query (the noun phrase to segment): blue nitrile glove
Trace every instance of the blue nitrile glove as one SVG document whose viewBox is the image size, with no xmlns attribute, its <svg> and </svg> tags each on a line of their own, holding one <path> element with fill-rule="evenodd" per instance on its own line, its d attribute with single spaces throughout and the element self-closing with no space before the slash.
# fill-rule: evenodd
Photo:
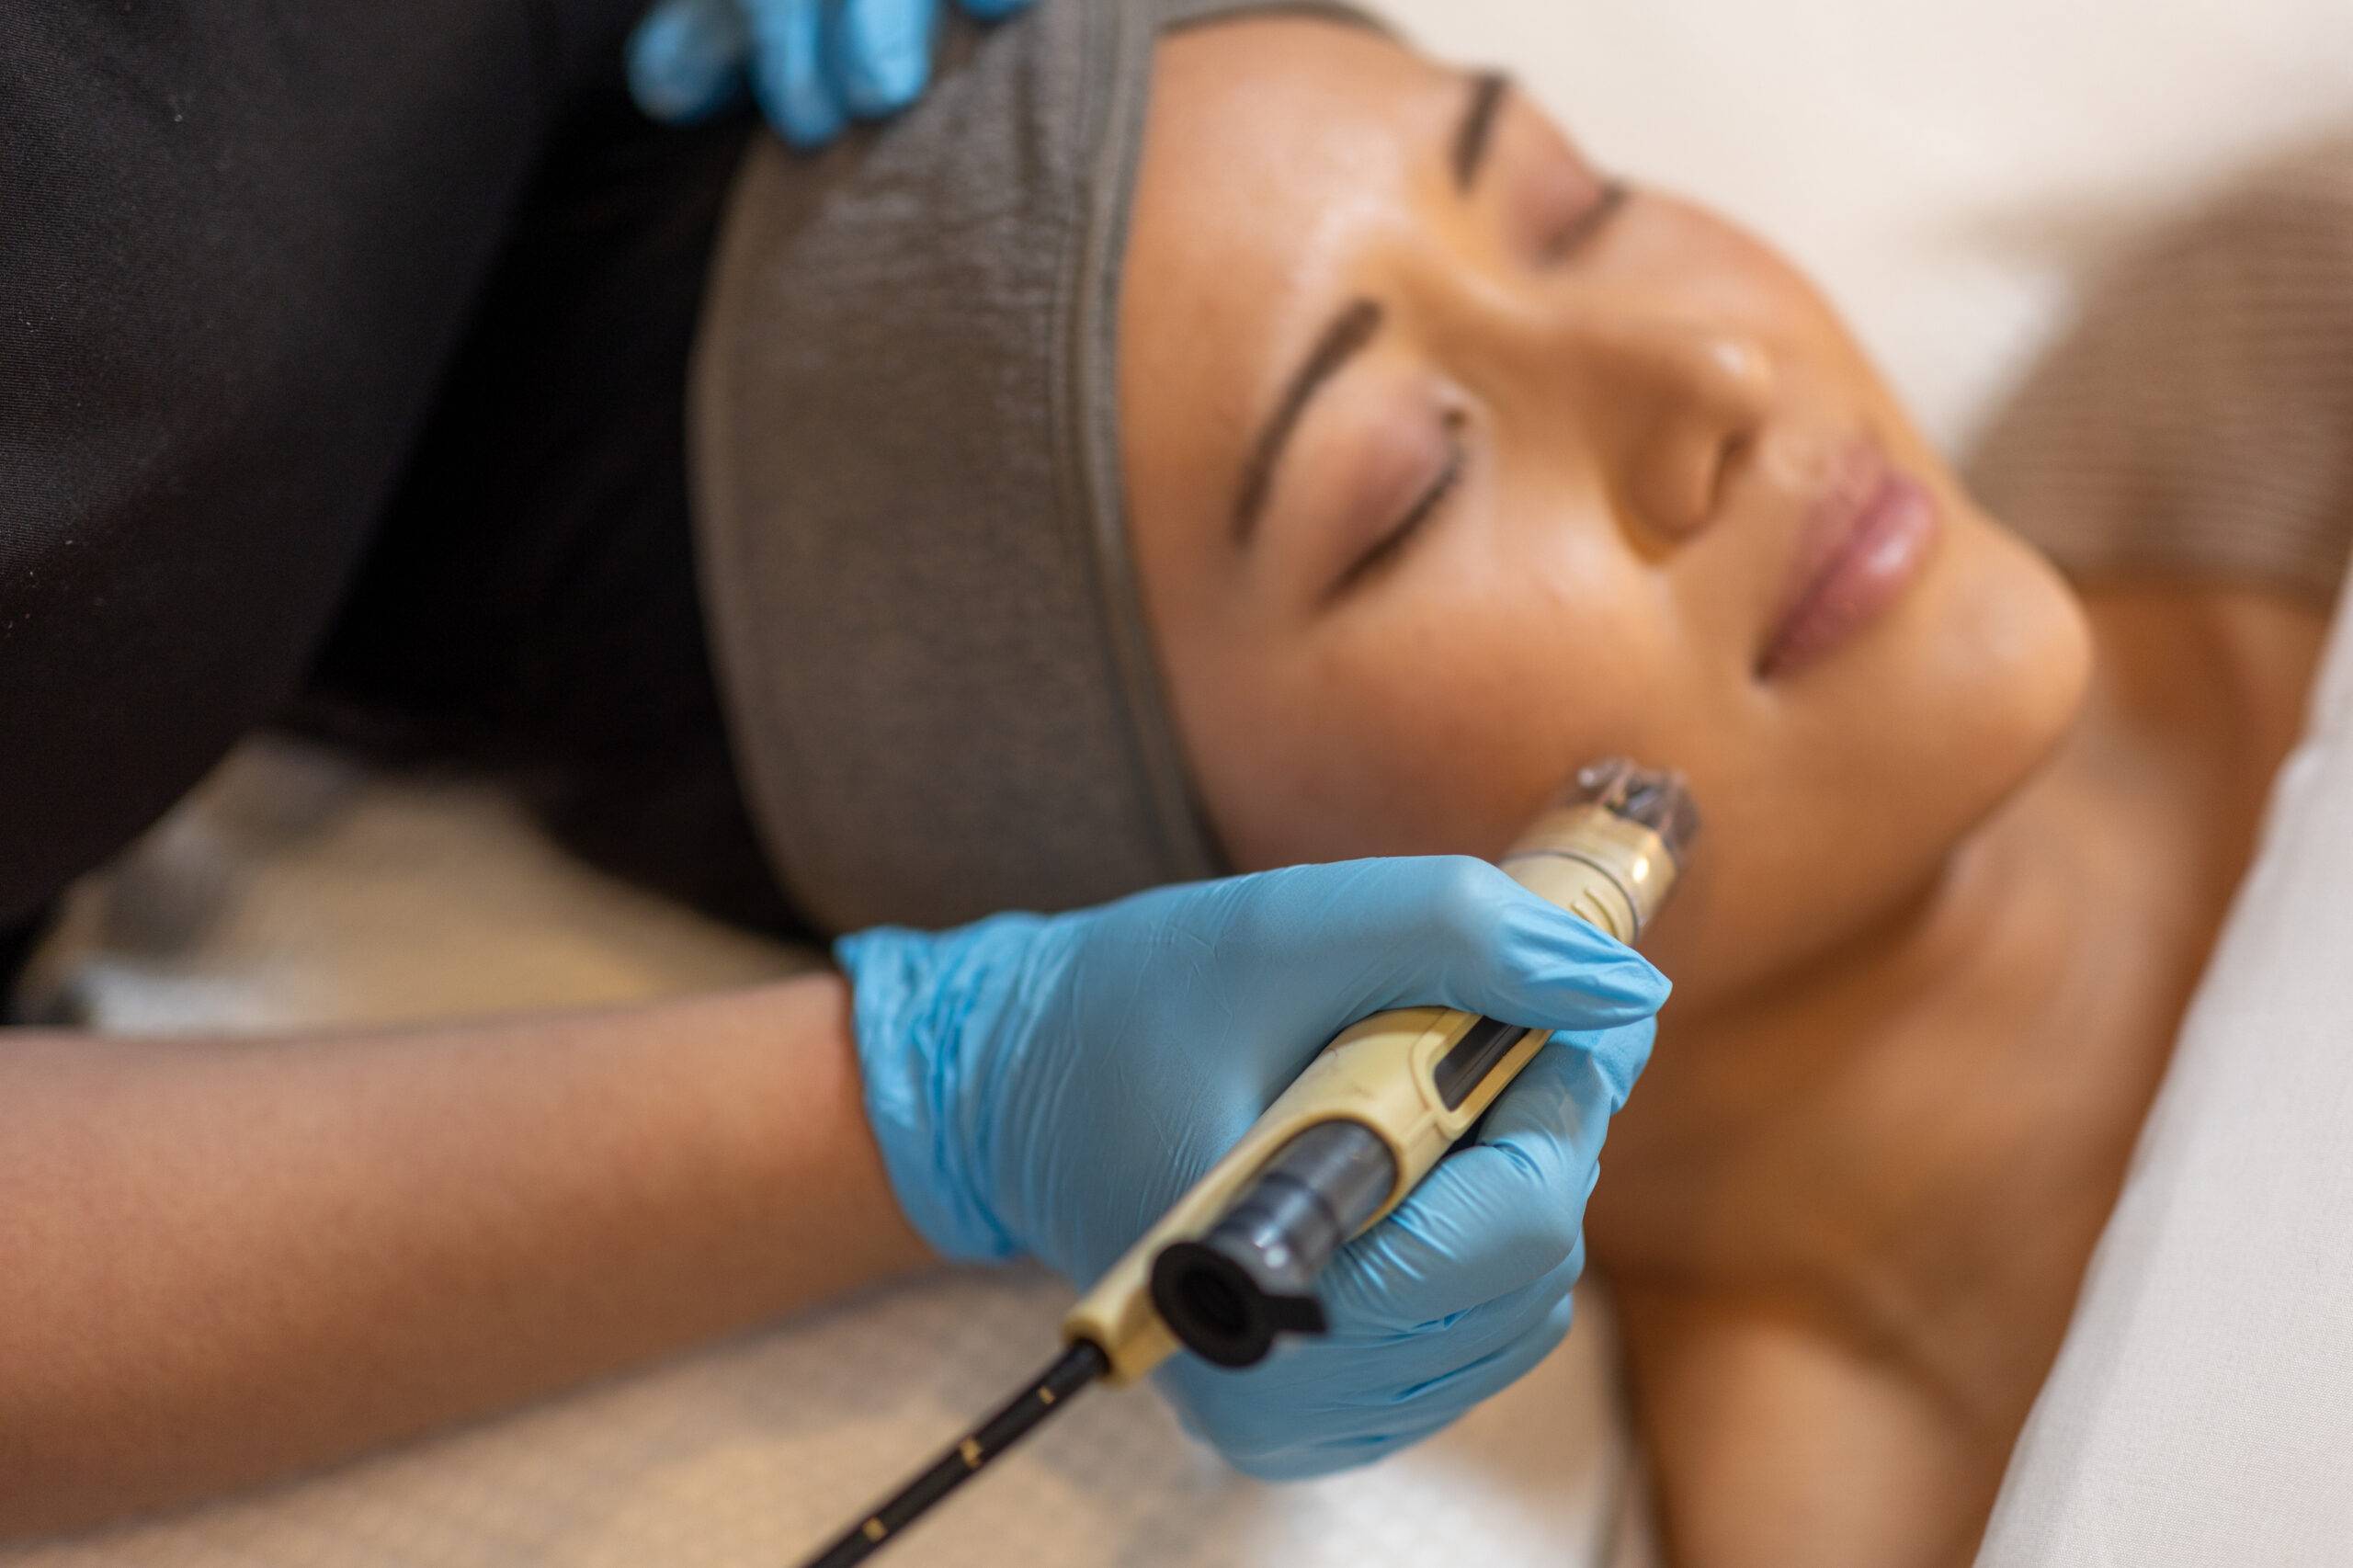
<svg viewBox="0 0 2353 1568">
<path fill-rule="evenodd" d="M 836 951 L 851 980 L 867 1108 L 900 1204 L 938 1252 L 961 1261 L 1033 1256 L 1082 1287 L 1092 1282 L 1230 1148 L 1332 1037 L 1360 1017 L 1401 1006 L 1442 1005 L 1560 1031 L 1485 1118 L 1478 1145 L 1449 1156 L 1391 1218 L 1344 1250 L 1322 1281 L 1332 1334 L 1287 1346 L 1256 1369 L 1233 1374 L 1180 1355 L 1160 1378 L 1190 1428 L 1248 1472 L 1272 1478 L 1313 1474 L 1367 1461 L 1435 1431 L 1532 1368 L 1567 1332 L 1570 1290 L 1583 1264 L 1582 1220 L 1606 1126 L 1644 1064 L 1666 982 L 1640 957 L 1475 858 L 1438 858 L 1323 865 L 1143 893 L 1097 910 L 1052 917 L 1010 915 L 937 936 L 887 927 L 844 939 Z"/>
<path fill-rule="evenodd" d="M 633 96 L 646 113 L 661 120 L 690 120 L 707 116 L 736 98 L 746 75 L 766 117 L 787 142 L 812 149 L 836 139 L 851 118 L 875 119 L 897 112 L 917 100 L 928 84 L 940 0 L 661 0 L 638 27 L 628 45 L 629 76 Z M 1031 0 L 960 0 L 963 11 L 980 20 L 996 20 L 1026 7 Z"/>
</svg>

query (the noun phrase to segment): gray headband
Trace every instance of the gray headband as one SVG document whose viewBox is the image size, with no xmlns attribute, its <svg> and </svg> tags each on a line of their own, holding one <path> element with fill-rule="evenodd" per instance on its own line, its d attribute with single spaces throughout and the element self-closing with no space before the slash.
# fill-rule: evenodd
<svg viewBox="0 0 2353 1568">
<path fill-rule="evenodd" d="M 699 554 L 731 729 L 751 810 L 787 891 L 814 925 L 834 932 L 885 922 L 945 926 L 1002 910 L 1077 907 L 1160 882 L 1215 875 L 1221 860 L 1194 804 L 1146 629 L 1125 537 L 1116 380 L 1119 288 L 1155 40 L 1166 27 L 1247 12 L 1292 9 L 1362 21 L 1344 6 L 1245 0 L 1044 0 L 1021 19 L 985 31 L 957 23 L 934 88 L 915 111 L 812 163 L 764 143 L 738 175 L 698 346 L 691 413 Z"/>
</svg>

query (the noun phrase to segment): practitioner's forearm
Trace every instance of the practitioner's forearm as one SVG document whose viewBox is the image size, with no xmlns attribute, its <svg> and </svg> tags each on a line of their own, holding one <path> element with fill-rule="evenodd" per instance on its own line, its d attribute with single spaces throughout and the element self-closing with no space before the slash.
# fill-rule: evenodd
<svg viewBox="0 0 2353 1568">
<path fill-rule="evenodd" d="M 623 1012 L 340 1040 L 256 1043 L 129 1042 L 61 1034 L 0 1031 L 0 1537 L 19 1536 L 163 1505 L 324 1462 L 744 1326 L 922 1262 L 927 1254 L 897 1210 L 862 1113 L 845 983 L 827 974 L 754 991 Z"/>
</svg>

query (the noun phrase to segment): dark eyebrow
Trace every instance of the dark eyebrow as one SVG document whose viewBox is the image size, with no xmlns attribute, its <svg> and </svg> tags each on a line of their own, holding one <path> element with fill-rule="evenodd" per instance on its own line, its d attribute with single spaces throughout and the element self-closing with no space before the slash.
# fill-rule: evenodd
<svg viewBox="0 0 2353 1568">
<path fill-rule="evenodd" d="M 1374 340 L 1386 316 L 1379 301 L 1360 298 L 1345 308 L 1325 331 L 1294 378 L 1261 434 L 1245 468 L 1234 516 L 1233 531 L 1237 545 L 1247 546 L 1266 508 L 1280 456 L 1313 397 L 1337 372 Z"/>
<path fill-rule="evenodd" d="M 1453 165 L 1458 189 L 1466 194 L 1475 187 L 1501 109 L 1511 88 L 1511 79 L 1502 72 L 1486 72 L 1472 77 L 1465 115 L 1455 137 Z"/>
</svg>

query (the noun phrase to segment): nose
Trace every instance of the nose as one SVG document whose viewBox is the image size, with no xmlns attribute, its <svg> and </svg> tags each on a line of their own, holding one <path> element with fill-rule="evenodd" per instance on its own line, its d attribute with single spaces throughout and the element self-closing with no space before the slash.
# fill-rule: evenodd
<svg viewBox="0 0 2353 1568">
<path fill-rule="evenodd" d="M 1761 340 L 1733 326 L 1626 310 L 1586 318 L 1580 325 L 1574 360 L 1585 367 L 1587 397 L 1632 521 L 1670 549 L 1694 539 L 1718 515 L 1728 477 L 1745 454 L 1752 450 L 1773 410 L 1778 378 L 1773 355 Z"/>
</svg>

